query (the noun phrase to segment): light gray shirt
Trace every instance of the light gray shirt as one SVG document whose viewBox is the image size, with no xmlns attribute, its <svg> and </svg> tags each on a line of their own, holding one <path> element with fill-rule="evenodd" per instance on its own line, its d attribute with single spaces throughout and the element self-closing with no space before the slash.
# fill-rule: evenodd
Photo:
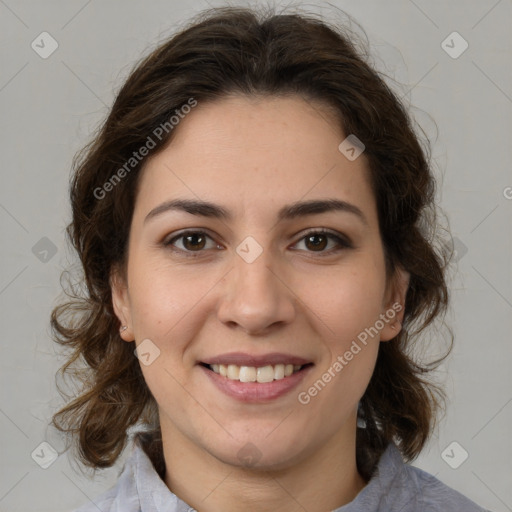
<svg viewBox="0 0 512 512">
<path fill-rule="evenodd" d="M 373 476 L 366 486 L 362 489 L 353 501 L 332 512 L 488 512 L 455 490 L 448 487 L 431 475 L 419 469 L 404 463 L 401 455 L 396 445 L 390 444 L 382 455 Z M 196 512 L 193 508 L 172 493 L 157 473 L 151 461 L 138 443 L 132 443 L 132 451 L 115 486 L 97 498 L 74 512 Z"/>
</svg>

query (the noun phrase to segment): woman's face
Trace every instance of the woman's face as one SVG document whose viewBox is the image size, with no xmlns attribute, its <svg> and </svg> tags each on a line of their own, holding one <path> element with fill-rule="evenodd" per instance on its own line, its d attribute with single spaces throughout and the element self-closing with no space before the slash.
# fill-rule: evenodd
<svg viewBox="0 0 512 512">
<path fill-rule="evenodd" d="M 127 329 L 121 334 L 127 342 L 135 339 L 145 380 L 158 404 L 164 439 L 178 439 L 229 464 L 284 468 L 310 456 L 323 446 L 346 442 L 354 437 L 357 405 L 372 375 L 380 341 L 389 340 L 399 332 L 400 302 L 403 306 L 408 277 L 403 272 L 395 287 L 387 287 L 383 249 L 379 232 L 376 203 L 370 187 L 365 153 L 355 159 L 338 148 L 346 136 L 320 104 L 308 103 L 298 97 L 253 99 L 239 96 L 199 105 L 180 121 L 171 145 L 148 161 L 141 177 L 130 233 L 126 283 L 118 279 L 112 288 L 116 314 Z M 289 376 L 290 365 L 307 365 Z M 173 207 L 171 202 L 189 202 Z"/>
</svg>

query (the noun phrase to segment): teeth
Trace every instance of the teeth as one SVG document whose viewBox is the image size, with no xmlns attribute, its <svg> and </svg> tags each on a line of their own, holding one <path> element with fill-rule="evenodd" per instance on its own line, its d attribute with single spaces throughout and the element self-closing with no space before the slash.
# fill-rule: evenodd
<svg viewBox="0 0 512 512">
<path fill-rule="evenodd" d="M 237 379 L 241 382 L 255 382 L 257 379 L 257 373 L 256 368 L 252 367 L 248 367 L 242 366 L 243 367 L 239 367 L 239 379 Z M 231 379 L 234 380 L 236 379 Z"/>
<path fill-rule="evenodd" d="M 232 364 L 227 366 L 227 378 L 235 380 L 239 379 L 240 371 L 240 367 Z"/>
<path fill-rule="evenodd" d="M 241 382 L 251 382 L 266 383 L 282 379 L 291 375 L 302 367 L 301 365 L 284 364 L 270 365 L 259 367 L 238 366 L 233 364 L 226 365 L 220 364 L 214 364 L 209 366 L 214 372 L 231 380 L 237 380 Z"/>
<path fill-rule="evenodd" d="M 279 364 L 274 367 L 274 379 L 277 380 L 284 378 L 285 374 L 285 365 L 281 364 Z"/>
<path fill-rule="evenodd" d="M 269 366 L 259 367 L 257 369 L 257 379 L 256 377 L 257 382 L 262 383 L 271 382 L 274 380 L 275 372 L 273 366 L 267 365 Z"/>
</svg>

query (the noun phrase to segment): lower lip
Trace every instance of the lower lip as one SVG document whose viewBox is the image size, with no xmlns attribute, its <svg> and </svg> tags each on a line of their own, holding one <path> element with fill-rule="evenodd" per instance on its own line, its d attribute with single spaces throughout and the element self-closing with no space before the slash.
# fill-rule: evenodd
<svg viewBox="0 0 512 512">
<path fill-rule="evenodd" d="M 278 398 L 288 393 L 300 383 L 313 367 L 313 365 L 308 366 L 301 370 L 281 379 L 266 383 L 251 382 L 245 383 L 235 380 L 229 379 L 201 365 L 198 366 L 204 371 L 208 377 L 220 391 L 231 397 L 243 402 L 267 402 Z"/>
</svg>

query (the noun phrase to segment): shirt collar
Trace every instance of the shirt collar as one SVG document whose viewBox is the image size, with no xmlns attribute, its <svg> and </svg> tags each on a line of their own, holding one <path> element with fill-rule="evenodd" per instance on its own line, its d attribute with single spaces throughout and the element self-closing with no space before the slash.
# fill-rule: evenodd
<svg viewBox="0 0 512 512">
<path fill-rule="evenodd" d="M 140 502 L 140 512 L 192 512 L 195 510 L 171 492 L 167 486 L 157 473 L 151 461 L 143 449 L 138 443 L 134 443 L 133 452 L 134 474 L 136 487 Z"/>
<path fill-rule="evenodd" d="M 397 491 L 400 493 L 409 487 L 409 491 L 414 492 L 411 488 L 406 469 L 401 453 L 395 444 L 391 442 L 381 456 L 371 479 L 365 487 L 361 490 L 353 501 L 333 511 L 334 512 L 378 512 L 382 510 L 394 510 L 388 506 L 397 498 Z"/>
</svg>

